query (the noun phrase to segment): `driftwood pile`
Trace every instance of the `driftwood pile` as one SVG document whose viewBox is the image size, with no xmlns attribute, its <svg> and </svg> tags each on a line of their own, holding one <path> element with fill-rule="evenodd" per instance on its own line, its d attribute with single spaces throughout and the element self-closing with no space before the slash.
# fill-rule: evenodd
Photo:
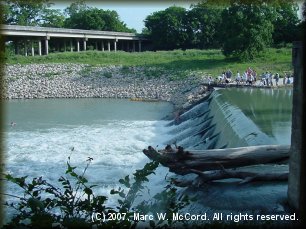
<svg viewBox="0 0 306 229">
<path fill-rule="evenodd" d="M 232 148 L 225 149 L 199 150 L 186 151 L 180 146 L 174 149 L 168 144 L 165 149 L 157 151 L 153 147 L 149 146 L 148 149 L 144 149 L 143 152 L 146 156 L 152 160 L 160 162 L 164 166 L 168 167 L 171 172 L 182 175 L 193 173 L 198 175 L 197 179 L 192 181 L 185 181 L 173 180 L 173 183 L 178 186 L 184 187 L 189 186 L 200 186 L 205 183 L 217 180 L 232 178 L 237 178 L 241 179 L 241 183 L 245 183 L 253 181 L 284 181 L 288 180 L 288 172 L 260 173 L 255 172 L 237 171 L 237 168 L 253 165 L 275 163 L 288 163 L 290 146 L 272 145 L 267 145 Z"/>
</svg>

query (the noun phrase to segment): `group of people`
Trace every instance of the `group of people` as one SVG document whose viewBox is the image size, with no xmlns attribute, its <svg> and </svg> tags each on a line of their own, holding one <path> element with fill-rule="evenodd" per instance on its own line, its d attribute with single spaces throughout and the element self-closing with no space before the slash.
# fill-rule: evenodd
<svg viewBox="0 0 306 229">
<path fill-rule="evenodd" d="M 258 76 L 256 71 L 250 67 L 248 67 L 241 75 L 239 71 L 237 71 L 235 79 L 234 79 L 232 71 L 229 68 L 227 71 L 223 71 L 221 75 L 217 77 L 216 82 L 219 84 L 228 84 L 232 82 L 236 82 L 236 85 L 255 85 L 258 80 L 259 80 L 259 86 L 275 86 L 279 86 L 280 75 L 277 73 L 273 74 L 272 72 L 267 71 L 259 76 Z M 283 84 L 290 84 L 292 83 L 291 76 L 287 73 L 283 78 Z M 213 81 L 211 75 L 208 79 L 208 83 L 211 84 Z"/>
<path fill-rule="evenodd" d="M 257 72 L 249 67 L 243 73 L 241 76 L 239 71 L 237 71 L 236 79 L 235 80 L 238 86 L 240 84 L 248 85 L 252 85 L 256 83 L 257 79 Z"/>
</svg>

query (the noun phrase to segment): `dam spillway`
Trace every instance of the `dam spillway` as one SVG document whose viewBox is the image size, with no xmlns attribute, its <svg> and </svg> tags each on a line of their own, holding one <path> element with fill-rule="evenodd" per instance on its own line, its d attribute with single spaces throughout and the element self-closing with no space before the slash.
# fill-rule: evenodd
<svg viewBox="0 0 306 229">
<path fill-rule="evenodd" d="M 291 129 L 292 89 L 267 89 L 245 88 L 230 88 L 228 89 L 222 89 L 213 91 L 207 99 L 181 114 L 177 119 L 167 124 L 172 127 L 169 132 L 173 137 L 164 144 L 171 144 L 175 143 L 189 149 L 216 149 L 273 144 L 280 145 L 290 145 Z"/>
<path fill-rule="evenodd" d="M 178 146 L 182 146 L 187 150 L 195 150 L 218 149 L 266 145 L 290 145 L 291 139 L 292 89 L 285 88 L 279 89 L 237 88 L 227 88 L 214 90 L 209 97 L 200 103 L 187 110 L 174 120 L 168 123 L 171 139 L 164 143 L 171 144 L 175 143 Z M 207 183 L 199 188 L 195 187 L 190 187 L 183 190 L 181 195 L 185 194 L 194 196 L 198 201 L 187 208 L 186 212 L 197 211 L 206 212 L 211 218 L 215 212 L 222 212 L 227 214 L 256 213 L 282 214 L 286 212 L 288 181 L 262 182 L 257 182 L 240 185 L 241 180 L 237 179 L 226 179 Z M 260 164 L 240 167 L 236 167 L 235 171 L 245 171 L 259 173 L 284 173 L 289 171 L 288 164 Z M 194 180 L 198 177 L 194 174 L 189 174 L 179 178 L 183 180 Z"/>
<path fill-rule="evenodd" d="M 14 127 L 7 125 L 5 129 L 7 158 L 6 170 L 16 176 L 22 176 L 26 173 L 30 177 L 42 176 L 51 182 L 56 183 L 58 177 L 65 172 L 66 159 L 71 153 L 70 148 L 74 147 L 72 158 L 72 163 L 81 168 L 85 159 L 89 157 L 95 158 L 88 171 L 90 182 L 100 185 L 94 190 L 103 194 L 119 185 L 118 180 L 123 177 L 142 167 L 149 159 L 140 151 L 150 144 L 173 143 L 174 141 L 185 148 L 202 149 L 213 149 L 265 144 L 290 144 L 291 127 L 292 89 L 278 89 L 227 88 L 214 91 L 206 100 L 180 115 L 179 120 L 173 121 L 161 121 L 162 117 L 167 115 L 173 110 L 167 103 L 137 103 L 123 100 L 83 99 L 15 100 L 7 101 L 7 124 L 12 120 L 18 124 Z M 190 206 L 196 210 L 202 209 L 213 212 L 219 209 L 234 211 L 249 209 L 273 209 L 282 200 L 286 199 L 287 193 L 287 182 L 266 184 L 249 184 L 242 186 L 227 183 L 217 182 L 193 193 L 198 195 L 197 205 Z M 150 178 L 149 188 L 153 194 L 160 192 L 167 184 L 163 178 L 169 169 L 161 166 L 156 171 L 156 176 Z M 287 171 L 289 166 L 272 166 L 258 165 L 248 169 L 254 171 Z M 8 192 L 20 194 L 19 190 L 15 190 L 14 185 L 8 184 Z M 176 175 L 171 174 L 167 177 Z"/>
</svg>

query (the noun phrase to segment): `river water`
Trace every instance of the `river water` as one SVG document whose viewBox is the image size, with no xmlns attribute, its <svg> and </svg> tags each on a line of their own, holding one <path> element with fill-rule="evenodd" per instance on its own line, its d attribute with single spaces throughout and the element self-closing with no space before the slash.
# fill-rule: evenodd
<svg viewBox="0 0 306 229">
<path fill-rule="evenodd" d="M 126 100 L 85 98 L 87 99 L 53 99 L 31 100 L 15 100 L 7 101 L 6 106 L 5 146 L 6 170 L 14 176 L 42 177 L 55 185 L 59 177 L 65 173 L 67 160 L 70 155 L 72 165 L 77 167 L 79 174 L 84 168 L 88 157 L 94 158 L 85 176 L 92 183 L 100 186 L 95 190 L 101 194 L 107 195 L 111 189 L 117 187 L 119 179 L 143 167 L 148 160 L 141 151 L 150 144 L 154 147 L 168 138 L 165 127 L 166 121 L 160 120 L 171 112 L 173 108 L 171 104 L 162 102 L 155 103 L 137 102 Z M 20 189 L 9 183 L 7 192 L 21 195 Z M 15 122 L 16 126 L 10 126 L 10 122 Z M 9 201 L 14 201 L 14 198 L 8 198 Z"/>
<path fill-rule="evenodd" d="M 14 176 L 24 176 L 35 177 L 42 176 L 52 183 L 56 183 L 58 178 L 65 172 L 67 159 L 70 155 L 72 165 L 77 166 L 79 173 L 85 167 L 88 157 L 94 158 L 85 176 L 93 183 L 99 185 L 97 191 L 101 194 L 108 194 L 111 188 L 117 187 L 119 179 L 142 167 L 148 160 L 141 151 L 149 145 L 163 147 L 166 142 L 172 141 L 177 133 L 174 126 L 166 125 L 170 122 L 161 119 L 171 113 L 173 108 L 171 104 L 162 102 L 156 103 L 134 102 L 128 100 L 104 99 L 88 98 L 90 99 L 52 99 L 30 100 L 11 100 L 6 102 L 5 150 L 6 166 L 6 171 Z M 217 91 L 216 101 L 224 101 L 236 108 L 256 127 L 256 131 L 263 132 L 269 144 L 290 144 L 292 97 L 291 90 L 249 89 L 229 89 Z M 165 167 L 159 169 L 150 188 L 163 187 L 164 183 L 163 178 L 169 172 Z M 14 185 L 8 184 L 7 193 L 21 194 Z M 228 147 L 239 146 L 240 142 L 233 138 L 231 143 L 227 138 Z M 222 109 L 213 111 L 217 114 L 230 111 Z M 16 126 L 10 126 L 10 122 L 15 122 Z M 242 121 L 241 126 L 235 127 L 242 129 L 244 124 Z M 223 141 L 221 136 L 220 145 L 225 145 Z M 13 202 L 13 197 L 7 199 Z M 217 122 L 220 118 L 215 115 Z M 217 125 L 215 131 L 219 130 Z"/>
</svg>

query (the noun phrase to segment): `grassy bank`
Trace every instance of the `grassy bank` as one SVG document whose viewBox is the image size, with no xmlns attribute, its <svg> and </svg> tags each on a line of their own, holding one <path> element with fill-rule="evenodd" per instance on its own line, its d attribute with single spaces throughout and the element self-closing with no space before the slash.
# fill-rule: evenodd
<svg viewBox="0 0 306 229">
<path fill-rule="evenodd" d="M 227 58 L 222 54 L 220 50 L 190 50 L 184 51 L 180 50 L 170 51 L 144 52 L 140 53 L 114 52 L 91 51 L 81 52 L 52 53 L 47 56 L 40 56 L 28 57 L 17 55 L 7 56 L 6 63 L 11 64 L 58 63 L 78 63 L 89 64 L 93 66 L 118 65 L 127 66 L 141 66 L 162 68 L 166 70 L 183 71 L 193 71 L 207 73 L 217 77 L 223 70 L 230 69 L 235 73 L 239 70 L 240 72 L 244 71 L 247 67 L 252 67 L 260 74 L 264 71 L 278 72 L 281 74 L 285 71 L 292 71 L 291 60 L 291 48 L 282 48 L 280 49 L 268 49 L 259 57 L 252 61 L 242 62 L 232 58 Z"/>
</svg>

